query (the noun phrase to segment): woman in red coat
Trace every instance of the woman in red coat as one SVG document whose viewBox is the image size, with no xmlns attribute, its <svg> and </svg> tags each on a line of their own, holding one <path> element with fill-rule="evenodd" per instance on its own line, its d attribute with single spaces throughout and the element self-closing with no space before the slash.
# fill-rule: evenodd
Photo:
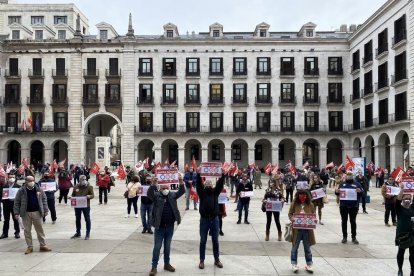
<svg viewBox="0 0 414 276">
<path fill-rule="evenodd" d="M 110 179 L 109 175 L 106 174 L 105 171 L 101 171 L 99 175 L 97 175 L 97 185 L 99 188 L 99 203 L 101 206 L 102 202 L 102 194 L 104 194 L 104 204 L 106 205 L 108 200 L 107 196 Z"/>
</svg>

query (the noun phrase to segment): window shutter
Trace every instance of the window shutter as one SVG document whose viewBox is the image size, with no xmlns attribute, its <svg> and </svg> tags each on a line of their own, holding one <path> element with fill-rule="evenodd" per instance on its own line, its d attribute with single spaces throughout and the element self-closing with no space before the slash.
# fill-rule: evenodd
<svg viewBox="0 0 414 276">
<path fill-rule="evenodd" d="M 244 127 L 247 131 L 247 112 L 244 112 Z"/>
<path fill-rule="evenodd" d="M 295 116 L 294 112 L 290 112 L 291 119 L 291 123 L 292 123 L 290 127 L 294 128 L 295 124 Z"/>
<path fill-rule="evenodd" d="M 318 129 L 319 129 L 319 112 L 315 112 L 315 128 Z"/>
<path fill-rule="evenodd" d="M 235 114 L 237 113 L 233 112 L 233 132 L 235 128 L 236 130 L 236 115 Z"/>
<path fill-rule="evenodd" d="M 52 98 L 57 98 L 57 85 L 56 84 L 52 84 Z"/>
<path fill-rule="evenodd" d="M 10 112 L 7 112 L 6 115 L 6 126 L 9 127 L 10 125 Z"/>
<path fill-rule="evenodd" d="M 223 128 L 223 112 L 220 112 L 220 129 L 222 132 Z"/>
</svg>

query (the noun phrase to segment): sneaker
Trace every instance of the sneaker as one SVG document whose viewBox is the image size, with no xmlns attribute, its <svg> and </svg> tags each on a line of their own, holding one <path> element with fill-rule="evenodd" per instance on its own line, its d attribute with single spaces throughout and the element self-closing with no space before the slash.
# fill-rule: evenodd
<svg viewBox="0 0 414 276">
<path fill-rule="evenodd" d="M 223 268 L 223 264 L 219 261 L 221 260 L 216 260 L 214 264 L 216 266 L 219 268 Z"/>
<path fill-rule="evenodd" d="M 348 243 L 347 242 L 347 238 L 344 237 L 341 242 L 344 244 Z"/>
<path fill-rule="evenodd" d="M 312 274 L 313 272 L 313 267 L 310 265 L 306 265 L 305 268 L 306 271 Z"/>
<path fill-rule="evenodd" d="M 76 233 L 70 238 L 73 239 L 81 237 L 80 233 Z"/>
<path fill-rule="evenodd" d="M 124 218 L 129 218 L 131 216 L 128 214 L 124 216 L 126 217 Z"/>
<path fill-rule="evenodd" d="M 138 214 L 135 214 L 135 218 L 138 218 Z"/>
<path fill-rule="evenodd" d="M 175 272 L 175 268 L 169 264 L 165 264 L 167 265 L 164 265 L 164 270 L 166 270 L 170 272 Z"/>
<path fill-rule="evenodd" d="M 241 224 L 241 221 L 239 220 L 238 219 L 237 224 Z"/>
<path fill-rule="evenodd" d="M 353 238 L 352 241 L 353 244 L 358 245 L 359 243 L 359 241 L 355 238 Z"/>
<path fill-rule="evenodd" d="M 296 265 L 292 265 L 292 269 L 293 273 L 298 273 L 299 269 L 300 268 Z"/>
<path fill-rule="evenodd" d="M 25 252 L 24 254 L 27 255 L 32 253 L 33 252 L 33 248 L 32 247 L 28 247 Z"/>
</svg>

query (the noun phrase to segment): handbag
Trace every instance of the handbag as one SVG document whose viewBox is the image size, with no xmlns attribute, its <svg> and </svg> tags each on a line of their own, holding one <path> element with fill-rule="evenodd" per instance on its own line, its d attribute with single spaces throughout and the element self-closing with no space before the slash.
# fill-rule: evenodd
<svg viewBox="0 0 414 276">
<path fill-rule="evenodd" d="M 128 190 L 124 192 L 124 198 L 128 198 Z"/>
<path fill-rule="evenodd" d="M 292 232 L 293 226 L 293 224 L 291 223 L 289 223 L 285 225 L 285 230 L 284 237 L 285 241 L 290 242 L 292 242 L 293 238 Z"/>
<path fill-rule="evenodd" d="M 323 198 L 323 202 L 324 204 L 328 204 L 329 202 L 328 196 L 326 194 Z"/>
<path fill-rule="evenodd" d="M 262 212 L 266 212 L 266 202 L 262 202 L 261 208 Z"/>
</svg>

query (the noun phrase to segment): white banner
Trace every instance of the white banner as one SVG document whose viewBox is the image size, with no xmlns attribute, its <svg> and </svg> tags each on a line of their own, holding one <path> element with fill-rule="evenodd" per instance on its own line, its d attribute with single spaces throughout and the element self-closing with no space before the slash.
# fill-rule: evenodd
<svg viewBox="0 0 414 276">
<path fill-rule="evenodd" d="M 43 190 L 43 191 L 52 192 L 56 191 L 56 182 L 42 182 L 40 186 Z"/>
<path fill-rule="evenodd" d="M 356 189 L 340 189 L 340 194 L 339 196 L 340 200 L 345 200 L 356 201 L 357 199 L 357 194 Z"/>
<path fill-rule="evenodd" d="M 218 199 L 218 204 L 227 204 L 228 202 L 228 198 L 227 193 L 223 193 L 225 192 L 221 193 L 220 192 Z"/>
<path fill-rule="evenodd" d="M 143 196 L 147 196 L 147 193 L 150 186 L 145 185 L 143 186 L 138 187 L 137 194 L 138 195 Z"/>
<path fill-rule="evenodd" d="M 389 195 L 399 195 L 401 189 L 400 188 L 400 187 L 391 186 L 387 186 L 386 189 L 386 194 Z"/>
<path fill-rule="evenodd" d="M 200 175 L 203 177 L 221 177 L 222 173 L 222 163 L 218 162 L 202 162 L 200 166 Z"/>
<path fill-rule="evenodd" d="M 20 188 L 4 188 L 3 190 L 2 197 L 3 201 L 5 199 L 9 199 L 14 200 L 17 193 L 19 189 Z"/>
<path fill-rule="evenodd" d="M 240 192 L 240 198 L 251 197 L 253 197 L 253 191 L 247 191 L 243 192 Z"/>
<path fill-rule="evenodd" d="M 76 208 L 86 208 L 87 206 L 87 197 L 85 196 L 81 196 L 83 197 L 72 197 L 71 200 L 71 207 Z"/>
<path fill-rule="evenodd" d="M 311 190 L 312 199 L 317 199 L 325 197 L 326 194 L 323 188 L 319 188 L 321 189 L 316 189 L 312 191 Z"/>
<path fill-rule="evenodd" d="M 299 189 L 309 189 L 309 185 L 307 181 L 297 181 L 296 188 Z"/>
<path fill-rule="evenodd" d="M 281 212 L 283 208 L 283 201 L 274 200 L 276 201 L 270 201 L 268 200 L 265 205 L 266 205 L 266 211 L 279 212 Z"/>
</svg>

